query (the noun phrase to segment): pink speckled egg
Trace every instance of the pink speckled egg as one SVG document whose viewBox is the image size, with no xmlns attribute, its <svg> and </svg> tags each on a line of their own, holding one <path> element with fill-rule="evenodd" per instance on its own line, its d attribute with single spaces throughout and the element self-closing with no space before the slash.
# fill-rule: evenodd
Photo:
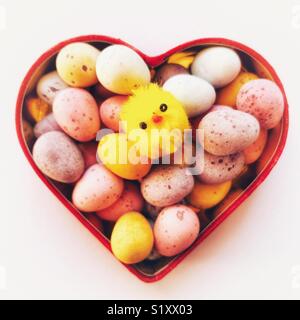
<svg viewBox="0 0 300 320">
<path fill-rule="evenodd" d="M 274 128 L 280 121 L 283 115 L 284 107 L 284 99 L 281 91 L 279 87 L 273 82 L 269 80 L 265 79 L 259 79 L 248 82 L 244 85 L 239 92 L 237 99 L 237 109 L 251 114 L 256 117 L 259 121 L 262 128 L 269 129 Z"/>
<path fill-rule="evenodd" d="M 61 128 L 70 136 L 74 139 L 82 142 L 86 142 L 95 139 L 96 135 L 100 128 L 100 118 L 97 103 L 91 94 L 87 90 L 76 88 L 68 88 L 59 92 L 54 99 L 53 108 L 54 117 Z"/>
<path fill-rule="evenodd" d="M 171 257 L 176 255 L 182 252 L 192 245 L 198 236 L 200 231 L 200 224 L 199 219 L 195 212 L 188 207 L 183 205 L 176 205 L 174 206 L 168 207 L 162 210 L 157 219 L 154 226 L 154 230 L 155 246 L 157 250 L 160 254 L 164 256 Z"/>
<path fill-rule="evenodd" d="M 126 213 L 133 211 L 139 212 L 143 209 L 144 201 L 142 196 L 138 187 L 132 183 L 128 182 L 125 185 L 124 190 L 120 198 L 111 206 L 103 210 L 97 212 L 98 217 L 104 220 L 113 221 L 117 221 L 120 217 Z"/>
<path fill-rule="evenodd" d="M 78 146 L 81 151 L 82 152 L 85 163 L 85 167 L 88 168 L 93 165 L 97 163 L 97 157 L 96 159 L 97 150 L 98 146 L 96 142 L 91 142 L 87 143 L 83 143 L 78 145 Z"/>
<path fill-rule="evenodd" d="M 214 111 L 207 114 L 200 122 L 198 134 L 203 135 L 204 139 L 199 138 L 199 141 L 203 141 L 203 146 L 206 151 L 214 155 L 223 156 L 239 152 L 251 145 L 258 137 L 260 130 L 260 125 L 256 118 L 247 113 L 235 110 L 231 108 L 218 106 L 214 108 Z"/>
<path fill-rule="evenodd" d="M 102 121 L 106 127 L 115 131 L 116 132 L 120 132 L 119 127 L 120 117 L 119 117 L 122 105 L 128 100 L 128 96 L 115 96 L 106 100 L 101 104 L 100 109 L 100 116 Z"/>
<path fill-rule="evenodd" d="M 118 177 L 101 165 L 95 164 L 88 169 L 77 183 L 73 191 L 72 199 L 75 207 L 80 210 L 84 212 L 93 212 L 97 211 L 102 210 L 109 207 L 119 199 L 123 192 L 124 187 L 124 183 L 122 179 Z"/>
</svg>

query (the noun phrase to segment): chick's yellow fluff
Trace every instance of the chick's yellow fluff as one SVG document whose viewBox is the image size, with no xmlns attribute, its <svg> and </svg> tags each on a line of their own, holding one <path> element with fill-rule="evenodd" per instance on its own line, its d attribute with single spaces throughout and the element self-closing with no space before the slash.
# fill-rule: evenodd
<svg viewBox="0 0 300 320">
<path fill-rule="evenodd" d="M 151 84 L 139 88 L 133 91 L 133 95 L 128 100 L 122 107 L 120 116 L 124 130 L 129 134 L 129 139 L 134 139 L 134 137 L 146 137 L 147 143 L 142 142 L 142 146 L 144 150 L 141 151 L 142 155 L 148 152 L 148 156 L 157 146 L 160 152 L 159 156 L 172 153 L 176 151 L 178 146 L 176 145 L 175 140 L 180 135 L 182 139 L 184 130 L 190 128 L 188 117 L 181 103 L 170 93 L 162 89 L 156 84 L 151 83 Z M 177 136 L 177 137 L 169 139 L 170 145 L 165 141 L 172 135 Z M 159 130 L 159 137 L 157 140 L 157 133 Z M 135 134 L 130 136 L 133 131 Z"/>
</svg>

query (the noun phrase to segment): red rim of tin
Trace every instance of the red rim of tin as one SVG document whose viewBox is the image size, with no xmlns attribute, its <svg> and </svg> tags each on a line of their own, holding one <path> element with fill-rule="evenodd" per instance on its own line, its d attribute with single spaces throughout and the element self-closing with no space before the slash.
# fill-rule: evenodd
<svg viewBox="0 0 300 320">
<path fill-rule="evenodd" d="M 193 47 L 207 45 L 221 45 L 231 47 L 241 51 L 245 53 L 258 62 L 269 72 L 275 82 L 280 88 L 284 96 L 284 100 L 285 106 L 280 139 L 275 152 L 264 169 L 241 195 L 218 217 L 204 230 L 194 244 L 186 251 L 172 260 L 168 265 L 153 276 L 149 276 L 142 273 L 132 266 L 128 265 L 124 265 L 127 269 L 141 280 L 148 283 L 156 282 L 164 278 L 171 271 L 192 251 L 244 201 L 249 197 L 256 188 L 264 181 L 280 158 L 286 143 L 289 123 L 288 104 L 283 86 L 278 76 L 272 66 L 262 56 L 252 49 L 242 44 L 232 40 L 221 38 L 204 38 L 188 42 L 180 45 L 158 56 L 150 57 L 122 40 L 101 35 L 88 35 L 73 38 L 62 42 L 53 47 L 43 54 L 32 66 L 25 77 L 21 85 L 18 96 L 16 105 L 15 122 L 18 139 L 22 149 L 27 159 L 35 172 L 44 183 L 50 190 L 64 205 L 109 251 L 111 251 L 110 242 L 89 223 L 85 218 L 46 177 L 38 168 L 34 162 L 32 156 L 24 139 L 22 129 L 22 111 L 23 103 L 28 87 L 30 81 L 35 72 L 41 64 L 45 62 L 54 55 L 67 44 L 75 42 L 100 42 L 110 44 L 120 44 L 128 46 L 137 52 L 151 68 L 160 65 L 171 55 L 177 52 L 189 49 Z"/>
</svg>

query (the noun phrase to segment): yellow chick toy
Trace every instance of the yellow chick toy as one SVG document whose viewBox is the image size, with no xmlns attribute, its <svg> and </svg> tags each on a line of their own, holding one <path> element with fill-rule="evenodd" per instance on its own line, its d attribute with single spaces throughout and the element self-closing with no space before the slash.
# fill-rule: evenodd
<svg viewBox="0 0 300 320">
<path fill-rule="evenodd" d="M 182 146 L 183 140 L 183 136 L 184 130 L 190 128 L 188 117 L 181 103 L 170 93 L 162 89 L 156 84 L 151 84 L 139 88 L 133 91 L 133 95 L 128 100 L 122 107 L 120 117 L 124 130 L 128 135 L 128 139 L 140 143 L 140 153 L 149 158 L 153 159 L 176 152 L 180 143 Z"/>
</svg>

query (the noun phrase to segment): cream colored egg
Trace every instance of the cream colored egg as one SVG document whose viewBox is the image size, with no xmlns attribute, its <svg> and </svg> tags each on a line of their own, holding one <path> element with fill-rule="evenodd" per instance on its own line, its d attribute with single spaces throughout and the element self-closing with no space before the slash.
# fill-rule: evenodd
<svg viewBox="0 0 300 320">
<path fill-rule="evenodd" d="M 117 94 L 131 94 L 133 90 L 150 82 L 151 78 L 150 71 L 147 65 L 141 57 L 132 49 L 123 45 L 111 45 L 102 51 L 97 60 L 97 75 L 100 82 L 106 89 Z"/>
</svg>

